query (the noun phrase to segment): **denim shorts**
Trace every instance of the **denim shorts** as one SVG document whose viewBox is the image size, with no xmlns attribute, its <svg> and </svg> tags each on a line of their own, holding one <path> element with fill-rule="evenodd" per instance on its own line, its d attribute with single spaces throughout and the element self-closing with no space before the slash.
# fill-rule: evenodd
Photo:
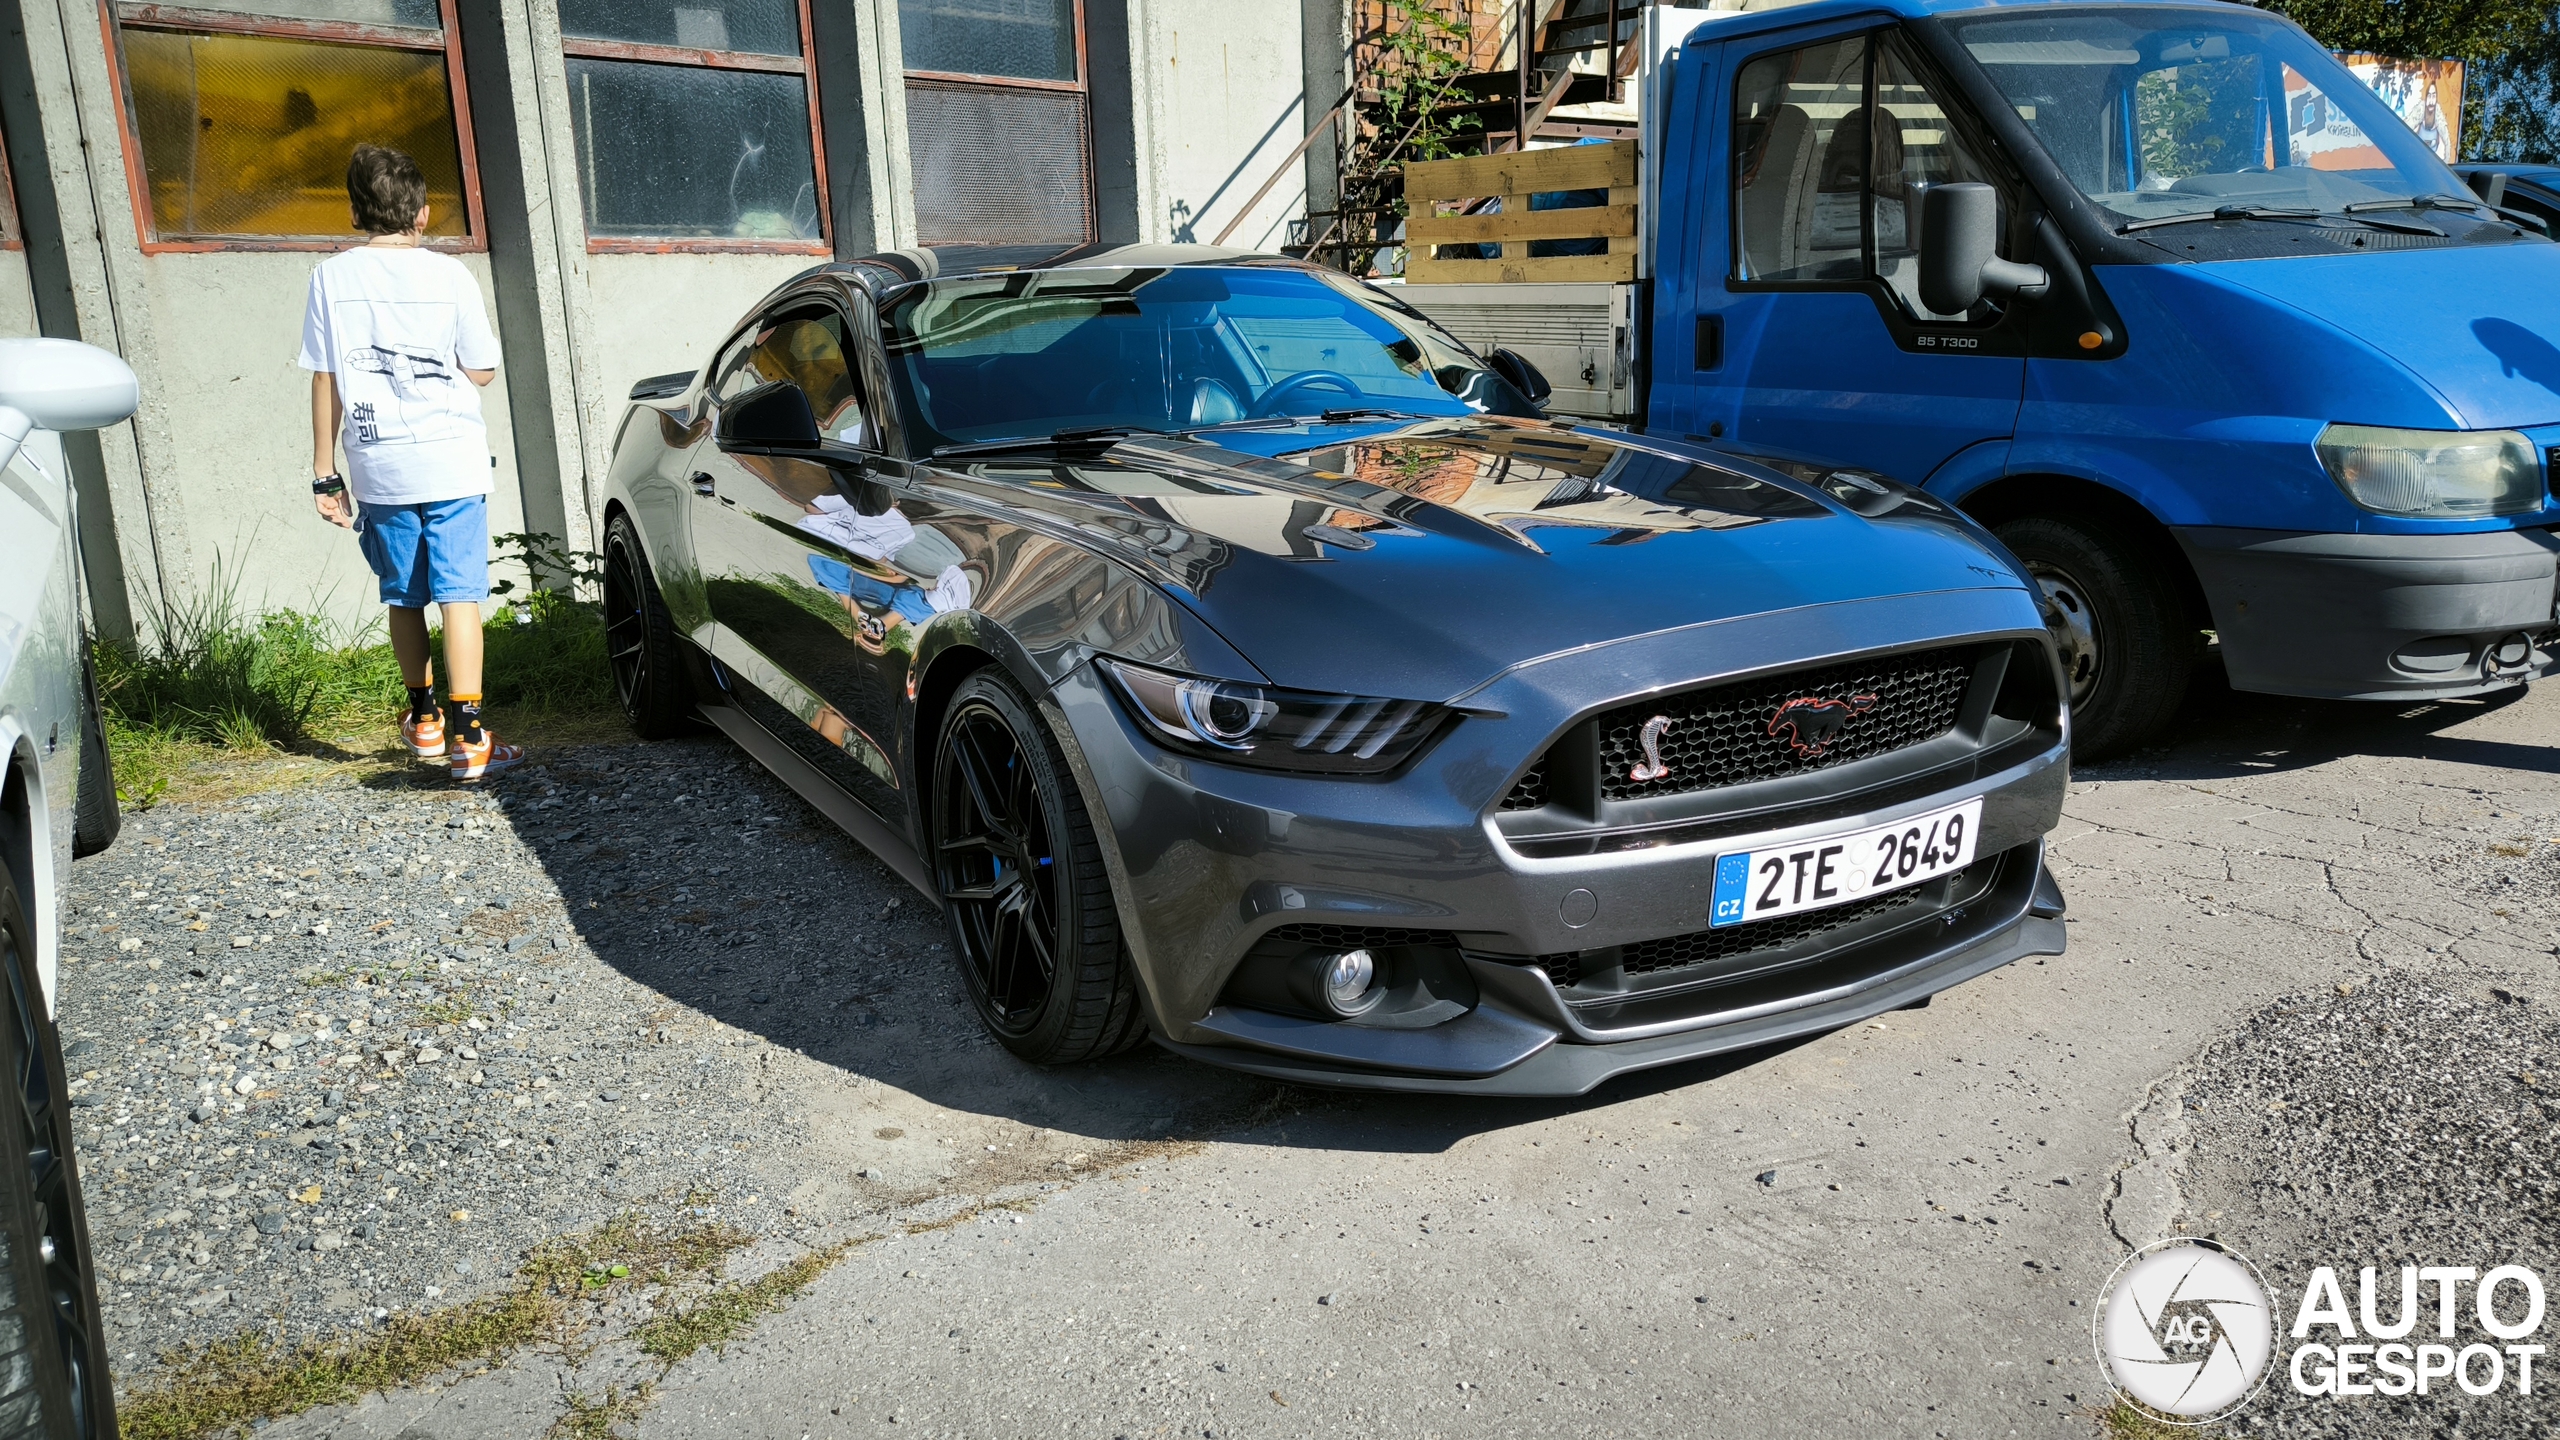
<svg viewBox="0 0 2560 1440">
<path fill-rule="evenodd" d="M 379 581 L 380 601 L 390 607 L 422 609 L 431 604 L 484 603 L 489 595 L 487 498 L 483 495 L 432 502 L 404 504 L 359 503 L 356 526 L 362 553 Z"/>
</svg>

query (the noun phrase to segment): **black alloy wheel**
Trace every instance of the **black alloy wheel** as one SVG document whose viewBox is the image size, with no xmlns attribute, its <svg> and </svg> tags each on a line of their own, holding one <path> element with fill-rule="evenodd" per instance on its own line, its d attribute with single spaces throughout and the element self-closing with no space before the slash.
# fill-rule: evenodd
<svg viewBox="0 0 2560 1440">
<path fill-rule="evenodd" d="M 74 1437 L 78 1440 L 110 1440 L 118 1431 L 76 1170 L 67 1086 L 57 1035 L 35 973 L 34 935 L 12 877 L 0 871 L 0 1010 L 0 1058 L 15 1100 L 12 1118 L 0 1126 L 0 1280 L 8 1292 L 0 1295 L 0 1436 Z"/>
<path fill-rule="evenodd" d="M 986 668 L 964 680 L 945 711 L 935 751 L 929 815 L 934 877 L 943 899 L 955 956 L 983 1024 L 1011 1051 L 1037 1064 L 1070 1063 L 1104 1056 L 1136 1044 L 1145 1034 L 1133 975 L 1122 950 L 1111 888 L 1090 819 L 1052 736 L 1020 689 L 999 671 Z"/>
<path fill-rule="evenodd" d="M 667 739 L 685 731 L 692 709 L 690 687 L 673 625 L 630 516 L 616 514 L 608 529 L 603 593 L 606 648 L 620 706 L 637 736 L 649 740 Z"/>
<path fill-rule="evenodd" d="M 2169 578 L 2169 559 L 2097 519 L 2075 516 L 2032 516 L 1998 526 L 1996 533 L 2026 567 L 2043 592 L 2049 622 L 2070 685 L 2074 760 L 2092 762 L 2132 749 L 2153 737 L 2173 719 L 2187 692 L 2200 647 L 2201 626 Z"/>
</svg>

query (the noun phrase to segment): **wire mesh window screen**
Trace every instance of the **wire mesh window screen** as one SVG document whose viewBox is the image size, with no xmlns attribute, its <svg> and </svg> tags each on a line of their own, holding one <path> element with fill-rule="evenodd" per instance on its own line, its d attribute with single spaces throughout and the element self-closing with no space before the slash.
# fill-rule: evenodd
<svg viewBox="0 0 2560 1440">
<path fill-rule="evenodd" d="M 1076 0 L 900 0 L 899 15 L 903 61 L 908 70 L 1073 82 L 1080 79 L 1076 38 Z"/>
<path fill-rule="evenodd" d="M 1089 121 L 1084 94 L 1074 91 L 911 82 L 907 88 L 908 130 L 921 244 L 1081 244 L 1093 238 Z"/>
<path fill-rule="evenodd" d="M 442 50 L 408 50 L 262 35 L 190 34 L 127 28 L 121 38 L 136 135 L 148 188 L 151 228 L 161 240 L 236 237 L 342 238 L 355 235 L 344 183 L 349 156 L 359 141 L 390 145 L 415 157 L 427 180 L 431 236 L 458 237 L 468 234 L 461 155 L 446 57 Z"/>
<path fill-rule="evenodd" d="M 590 237 L 817 242 L 823 235 L 806 80 L 799 75 L 602 60 L 572 56 L 566 63 Z"/>
<path fill-rule="evenodd" d="M 692 0 L 688 3 L 672 3 L 668 0 L 562 0 L 559 13 L 564 36 L 704 50 L 796 57 L 802 53 L 799 12 L 794 0 Z"/>
</svg>

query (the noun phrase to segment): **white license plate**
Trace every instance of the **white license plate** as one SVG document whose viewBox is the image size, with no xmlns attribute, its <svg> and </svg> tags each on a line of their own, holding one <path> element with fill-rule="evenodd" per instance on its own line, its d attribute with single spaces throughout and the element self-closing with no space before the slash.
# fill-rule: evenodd
<svg viewBox="0 0 2560 1440">
<path fill-rule="evenodd" d="M 1974 857 L 1982 801 L 1978 799 L 1876 828 L 1806 840 L 1790 845 L 1721 855 L 1717 858 L 1711 926 L 1720 928 L 1841 904 L 1917 884 L 1965 867 Z"/>
</svg>

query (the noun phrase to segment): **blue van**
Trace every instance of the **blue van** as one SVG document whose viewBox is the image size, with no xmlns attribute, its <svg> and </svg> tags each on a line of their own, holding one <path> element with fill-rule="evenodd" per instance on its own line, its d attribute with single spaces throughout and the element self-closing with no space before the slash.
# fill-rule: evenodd
<svg viewBox="0 0 2560 1440">
<path fill-rule="evenodd" d="M 2524 684 L 2560 666 L 2551 465 L 2560 458 L 2560 252 L 2531 215 L 2487 206 L 2371 91 L 2296 25 L 2256 8 L 2214 3 L 1983 3 L 1979 0 L 1823 0 L 1712 18 L 1665 34 L 1646 84 L 1645 224 L 1633 369 L 1640 427 L 1758 453 L 1865 467 L 1923 485 L 1990 524 L 2042 582 L 2072 670 L 2077 753 L 2087 759 L 2141 743 L 2175 714 L 2211 630 L 2234 688 L 2279 694 L 2389 700 L 2474 695 Z M 1404 296 L 1434 312 L 1434 286 L 1413 285 Z"/>
</svg>

